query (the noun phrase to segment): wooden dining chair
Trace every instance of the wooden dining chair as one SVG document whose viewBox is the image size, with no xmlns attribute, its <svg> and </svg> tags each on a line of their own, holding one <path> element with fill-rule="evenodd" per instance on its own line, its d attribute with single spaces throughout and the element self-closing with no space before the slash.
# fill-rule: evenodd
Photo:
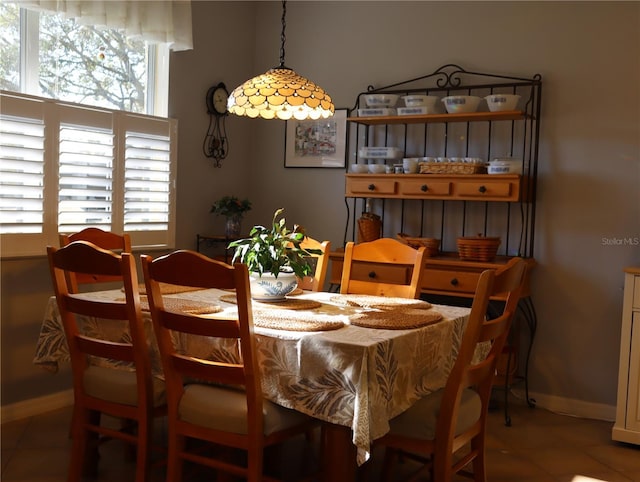
<svg viewBox="0 0 640 482">
<path fill-rule="evenodd" d="M 79 482 L 83 475 L 93 474 L 97 469 L 97 451 L 99 442 L 115 438 L 133 444 L 136 449 L 136 482 L 147 482 L 151 455 L 154 418 L 166 414 L 164 382 L 152 376 L 150 354 L 144 330 L 134 257 L 129 253 L 118 254 L 85 241 L 75 241 L 61 248 L 51 246 L 47 248 L 50 271 L 71 360 L 74 395 L 71 433 L 72 445 L 68 482 Z M 109 302 L 71 292 L 66 272 L 88 275 L 122 277 L 124 286 L 123 301 Z M 102 337 L 100 333 L 107 333 L 109 324 L 120 324 L 124 321 L 128 324 L 130 339 L 115 341 Z M 102 414 L 133 423 L 122 425 L 128 429 L 134 424 L 135 430 L 120 430 L 102 420 Z M 101 324 L 103 329 L 82 328 L 78 319 L 86 320 L 89 326 Z"/>
<path fill-rule="evenodd" d="M 486 419 L 497 362 L 507 338 L 512 319 L 516 311 L 525 276 L 525 262 L 519 258 L 513 258 L 503 269 L 483 271 L 480 276 L 468 320 L 454 366 L 448 377 L 445 387 L 430 394 L 419 400 L 407 410 L 390 421 L 390 432 L 374 442 L 386 447 L 386 453 L 382 480 L 391 480 L 392 464 L 399 453 L 408 458 L 415 458 L 425 464 L 412 480 L 426 467 L 431 473 L 433 482 L 450 482 L 454 474 L 460 472 L 478 482 L 486 482 L 485 455 L 485 441 Z M 490 298 L 497 297 L 507 297 L 500 314 L 490 319 L 486 317 Z M 487 356 L 477 360 L 478 349 L 488 352 Z M 473 471 L 467 469 L 471 462 Z"/>
<path fill-rule="evenodd" d="M 282 407 L 263 398 L 254 331 L 248 272 L 245 264 L 229 265 L 206 257 L 193 251 L 180 250 L 155 259 L 143 254 L 142 265 L 152 318 L 164 369 L 167 388 L 169 441 L 167 479 L 176 482 L 182 481 L 182 463 L 186 460 L 255 482 L 263 480 L 263 454 L 265 447 L 272 446 L 298 434 L 305 434 L 315 425 L 314 420 L 299 412 Z M 181 312 L 169 309 L 161 289 L 161 283 L 194 287 L 231 290 L 235 293 L 237 309 L 212 315 Z M 190 336 L 204 336 L 212 340 L 217 338 L 225 346 L 239 347 L 239 353 L 231 354 L 228 350 L 220 349 L 226 355 L 220 360 L 204 359 L 193 353 L 178 352 L 171 337 L 185 338 Z M 190 450 L 186 440 L 196 439 L 214 445 L 237 449 L 246 454 L 246 463 L 236 463 L 233 458 L 216 456 Z"/>
<path fill-rule="evenodd" d="M 298 287 L 304 290 L 311 291 L 322 291 L 324 288 L 329 263 L 330 241 L 325 241 L 321 242 L 307 236 L 305 237 L 300 246 L 306 250 L 310 249 L 315 250 L 319 250 L 322 254 L 313 255 L 313 261 L 315 265 L 314 275 L 310 276 L 306 276 L 298 282 Z"/>
<path fill-rule="evenodd" d="M 101 248 L 113 251 L 119 253 L 132 253 L 130 236 L 127 233 L 119 234 L 93 227 L 89 227 L 77 232 L 69 234 L 63 233 L 59 233 L 59 239 L 60 247 L 64 247 L 74 241 L 88 241 Z M 118 275 L 112 276 L 82 273 L 68 273 L 71 292 L 78 293 L 78 285 L 85 285 L 99 283 L 104 283 L 122 281 L 122 277 Z"/>
<path fill-rule="evenodd" d="M 348 242 L 345 247 L 340 290 L 340 294 L 363 294 L 394 297 L 416 298 L 420 296 L 422 274 L 424 269 L 424 261 L 426 254 L 424 246 L 417 249 L 391 238 L 380 238 L 373 241 L 360 243 Z M 392 281 L 391 276 L 398 279 Z"/>
</svg>

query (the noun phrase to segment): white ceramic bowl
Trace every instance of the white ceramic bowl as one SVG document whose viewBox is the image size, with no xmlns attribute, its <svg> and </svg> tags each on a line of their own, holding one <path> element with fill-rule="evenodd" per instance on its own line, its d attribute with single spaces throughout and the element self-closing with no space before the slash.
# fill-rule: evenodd
<svg viewBox="0 0 640 482">
<path fill-rule="evenodd" d="M 436 103 L 440 98 L 436 96 L 422 95 L 407 95 L 402 97 L 404 102 L 407 107 L 426 107 L 430 110 L 434 107 Z"/>
<path fill-rule="evenodd" d="M 443 98 L 442 100 L 448 113 L 468 113 L 477 111 L 479 104 L 482 99 L 481 97 L 460 95 L 456 96 L 448 96 Z"/>
<path fill-rule="evenodd" d="M 373 174 L 378 174 L 385 173 L 385 164 L 369 164 L 368 167 L 369 172 Z"/>
<path fill-rule="evenodd" d="M 522 173 L 523 164 L 523 160 L 516 158 L 507 157 L 503 158 L 496 158 L 489 162 L 488 170 L 488 174 L 506 174 L 515 173 L 519 174 Z"/>
<path fill-rule="evenodd" d="M 356 173 L 367 173 L 368 171 L 368 166 L 367 164 L 363 164 L 353 163 L 350 167 L 351 172 Z"/>
<path fill-rule="evenodd" d="M 491 112 L 504 111 L 511 111 L 516 110 L 516 107 L 521 96 L 513 94 L 493 94 L 485 97 L 488 107 Z"/>
<path fill-rule="evenodd" d="M 364 97 L 365 102 L 368 107 L 394 107 L 396 104 L 399 96 L 394 94 L 365 94 Z"/>
</svg>

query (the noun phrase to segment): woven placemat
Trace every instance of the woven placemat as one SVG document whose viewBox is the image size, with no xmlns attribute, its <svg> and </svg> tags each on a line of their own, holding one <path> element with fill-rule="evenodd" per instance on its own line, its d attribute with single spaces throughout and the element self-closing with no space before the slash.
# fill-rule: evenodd
<svg viewBox="0 0 640 482">
<path fill-rule="evenodd" d="M 214 304 L 194 300 L 175 298 L 164 298 L 164 305 L 166 310 L 171 311 L 180 311 L 193 314 L 204 314 L 217 313 L 222 311 L 222 307 Z M 147 296 L 140 296 L 140 305 L 142 311 L 150 311 L 149 303 Z M 113 301 L 121 302 L 125 302 L 125 298 L 118 298 Z"/>
<path fill-rule="evenodd" d="M 160 283 L 160 290 L 162 294 L 176 294 L 193 291 L 202 290 L 206 288 L 183 286 L 179 285 L 175 285 L 167 283 Z M 142 282 L 139 286 L 139 293 L 142 295 L 146 295 L 146 285 Z"/>
<path fill-rule="evenodd" d="M 436 323 L 444 318 L 440 313 L 433 311 L 421 309 L 404 309 L 390 311 L 386 310 L 362 312 L 350 317 L 350 324 L 361 327 L 379 329 L 413 329 Z"/>
<path fill-rule="evenodd" d="M 274 302 L 262 302 L 254 300 L 252 302 L 252 306 L 257 309 L 274 309 L 297 310 L 303 310 L 314 309 L 320 307 L 321 303 L 317 301 L 297 298 L 286 298 L 282 301 Z M 222 295 L 218 298 L 224 302 L 236 304 L 236 299 L 235 295 L 230 294 L 228 295 Z"/>
<path fill-rule="evenodd" d="M 330 301 L 340 305 L 366 308 L 383 309 L 395 309 L 399 308 L 406 309 L 420 309 L 425 310 L 431 308 L 431 304 L 425 301 L 417 299 L 412 299 L 396 297 L 385 297 L 368 295 L 352 294 L 333 296 Z"/>
<path fill-rule="evenodd" d="M 221 306 L 205 302 L 186 299 L 174 298 L 164 298 L 164 306 L 167 311 L 179 311 L 192 314 L 205 314 L 216 313 L 222 311 Z M 144 311 L 149 311 L 149 304 L 146 296 L 141 296 L 141 309 Z"/>
<path fill-rule="evenodd" d="M 298 313 L 287 310 L 271 310 L 258 310 L 254 311 L 254 325 L 258 327 L 279 330 L 306 332 L 328 331 L 342 328 L 345 324 L 341 321 L 336 321 L 334 316 L 317 314 L 310 320 L 308 314 Z"/>
</svg>

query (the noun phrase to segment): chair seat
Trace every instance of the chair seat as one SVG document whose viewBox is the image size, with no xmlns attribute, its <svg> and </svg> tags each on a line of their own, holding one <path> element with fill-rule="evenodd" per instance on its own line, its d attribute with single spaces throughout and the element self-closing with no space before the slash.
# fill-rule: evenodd
<svg viewBox="0 0 640 482">
<path fill-rule="evenodd" d="M 192 384 L 185 387 L 184 394 L 179 405 L 179 416 L 181 420 L 197 425 L 239 434 L 247 434 L 247 422 L 248 418 L 245 393 L 239 390 L 210 385 Z M 281 406 L 267 400 L 263 400 L 264 428 L 265 437 L 275 432 L 297 426 L 308 421 L 309 417 L 299 412 Z"/>
<path fill-rule="evenodd" d="M 419 400 L 410 408 L 390 421 L 390 432 L 395 435 L 400 435 L 416 439 L 435 440 L 436 423 L 439 415 L 444 389 L 440 389 Z M 474 423 L 480 419 L 482 412 L 482 402 L 477 392 L 471 389 L 465 389 L 462 393 L 455 433 L 458 435 L 469 429 Z"/>
<path fill-rule="evenodd" d="M 131 371 L 92 365 L 84 372 L 84 384 L 86 393 L 93 397 L 117 403 L 135 406 L 137 405 L 137 381 L 135 372 Z M 165 388 L 165 382 L 153 376 L 152 380 L 153 386 L 153 403 L 156 408 L 166 403 Z"/>
</svg>

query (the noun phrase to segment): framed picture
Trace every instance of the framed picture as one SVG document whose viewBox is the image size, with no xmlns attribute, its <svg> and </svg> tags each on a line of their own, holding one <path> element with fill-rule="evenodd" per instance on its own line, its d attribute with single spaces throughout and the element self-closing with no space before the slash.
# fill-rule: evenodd
<svg viewBox="0 0 640 482">
<path fill-rule="evenodd" d="M 328 119 L 310 120 L 286 120 L 285 145 L 285 159 L 284 164 L 286 168 L 345 168 L 346 158 L 346 121 L 348 108 L 335 109 L 334 115 Z"/>
</svg>

